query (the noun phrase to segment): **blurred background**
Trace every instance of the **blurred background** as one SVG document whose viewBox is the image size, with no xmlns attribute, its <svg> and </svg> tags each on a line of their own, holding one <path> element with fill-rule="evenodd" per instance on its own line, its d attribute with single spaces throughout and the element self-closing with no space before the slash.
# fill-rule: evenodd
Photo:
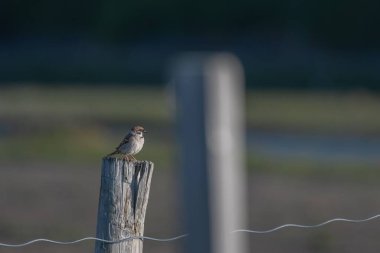
<svg viewBox="0 0 380 253">
<path fill-rule="evenodd" d="M 238 55 L 246 71 L 246 103 L 248 194 L 250 221 L 246 228 L 267 229 L 286 223 L 315 224 L 334 217 L 363 218 L 376 214 L 380 209 L 379 197 L 380 161 L 380 33 L 375 32 L 380 24 L 380 1 L 366 0 L 359 1 L 345 0 L 307 2 L 298 0 L 220 1 L 180 1 L 166 0 L 157 2 L 66 0 L 46 1 L 2 0 L 0 7 L 0 242 L 16 243 L 43 237 L 59 240 L 71 240 L 95 234 L 100 175 L 101 158 L 115 149 L 132 125 L 141 124 L 149 131 L 144 149 L 136 158 L 155 162 L 155 170 L 146 220 L 146 236 L 168 237 L 184 233 L 177 161 L 174 110 L 171 92 L 167 87 L 167 68 L 169 60 L 184 51 L 228 51 Z M 252 252 L 380 252 L 378 220 L 363 224 L 333 224 L 314 230 L 289 229 L 266 235 L 248 235 Z M 93 241 L 70 246 L 38 244 L 18 249 L 0 248 L 0 252 L 93 252 Z M 166 243 L 144 241 L 144 252 L 182 253 L 181 241 Z"/>
</svg>

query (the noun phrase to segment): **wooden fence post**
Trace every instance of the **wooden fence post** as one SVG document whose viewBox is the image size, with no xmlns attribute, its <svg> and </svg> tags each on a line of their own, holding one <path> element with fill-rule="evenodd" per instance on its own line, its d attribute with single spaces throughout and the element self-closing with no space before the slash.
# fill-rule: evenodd
<svg viewBox="0 0 380 253">
<path fill-rule="evenodd" d="M 143 161 L 129 162 L 118 158 L 104 157 L 102 165 L 101 184 L 99 200 L 97 227 L 97 237 L 106 240 L 116 241 L 128 237 L 136 237 L 143 236 L 144 232 L 144 223 L 153 169 L 153 163 L 148 161 Z M 142 253 L 143 243 L 143 239 L 132 239 L 116 243 L 96 242 L 95 249 L 95 253 Z"/>
<path fill-rule="evenodd" d="M 185 219 L 189 236 L 187 240 L 186 251 L 187 253 L 247 253 L 247 241 L 242 233 L 238 235 L 230 233 L 235 229 L 246 226 L 247 220 L 246 189 L 245 185 L 244 142 L 245 137 L 244 118 L 244 75 L 242 66 L 236 57 L 227 53 L 207 54 L 190 53 L 182 55 L 174 64 L 171 75 L 171 80 L 176 90 L 177 119 L 179 134 L 181 166 L 183 177 Z"/>
</svg>

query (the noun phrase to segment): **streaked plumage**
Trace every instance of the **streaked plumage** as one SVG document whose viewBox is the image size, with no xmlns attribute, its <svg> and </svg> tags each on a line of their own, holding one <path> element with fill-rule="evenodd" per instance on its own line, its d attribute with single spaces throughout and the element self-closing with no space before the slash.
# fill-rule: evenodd
<svg viewBox="0 0 380 253">
<path fill-rule="evenodd" d="M 144 144 L 144 133 L 146 133 L 145 129 L 141 126 L 136 126 L 131 129 L 127 135 L 122 141 L 113 153 L 112 153 L 107 156 L 111 156 L 115 154 L 123 154 L 127 160 L 131 160 L 130 159 L 131 156 L 135 161 L 136 159 L 132 156 L 134 155 L 141 151 L 142 148 Z"/>
</svg>

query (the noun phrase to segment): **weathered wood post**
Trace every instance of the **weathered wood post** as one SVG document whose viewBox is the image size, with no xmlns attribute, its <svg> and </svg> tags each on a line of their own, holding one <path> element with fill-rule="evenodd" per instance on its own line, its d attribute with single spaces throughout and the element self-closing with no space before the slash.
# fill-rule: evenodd
<svg viewBox="0 0 380 253">
<path fill-rule="evenodd" d="M 106 240 L 115 241 L 130 237 L 136 237 L 143 236 L 144 232 L 144 223 L 153 169 L 153 163 L 148 161 L 143 161 L 129 162 L 120 158 L 105 157 L 102 164 L 101 183 L 98 212 L 97 229 L 97 237 Z M 114 243 L 96 242 L 95 249 L 95 253 L 142 253 L 143 245 L 143 240 L 139 239 L 132 239 Z"/>
</svg>

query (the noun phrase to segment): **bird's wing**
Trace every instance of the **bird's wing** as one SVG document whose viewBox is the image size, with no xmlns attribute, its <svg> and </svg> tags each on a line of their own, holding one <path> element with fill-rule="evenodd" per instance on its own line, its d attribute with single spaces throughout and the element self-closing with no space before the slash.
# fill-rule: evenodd
<svg viewBox="0 0 380 253">
<path fill-rule="evenodd" d="M 122 141 L 116 149 L 118 150 L 120 147 L 128 143 L 130 138 L 133 136 L 131 135 L 133 134 L 129 133 L 127 135 Z"/>
</svg>

